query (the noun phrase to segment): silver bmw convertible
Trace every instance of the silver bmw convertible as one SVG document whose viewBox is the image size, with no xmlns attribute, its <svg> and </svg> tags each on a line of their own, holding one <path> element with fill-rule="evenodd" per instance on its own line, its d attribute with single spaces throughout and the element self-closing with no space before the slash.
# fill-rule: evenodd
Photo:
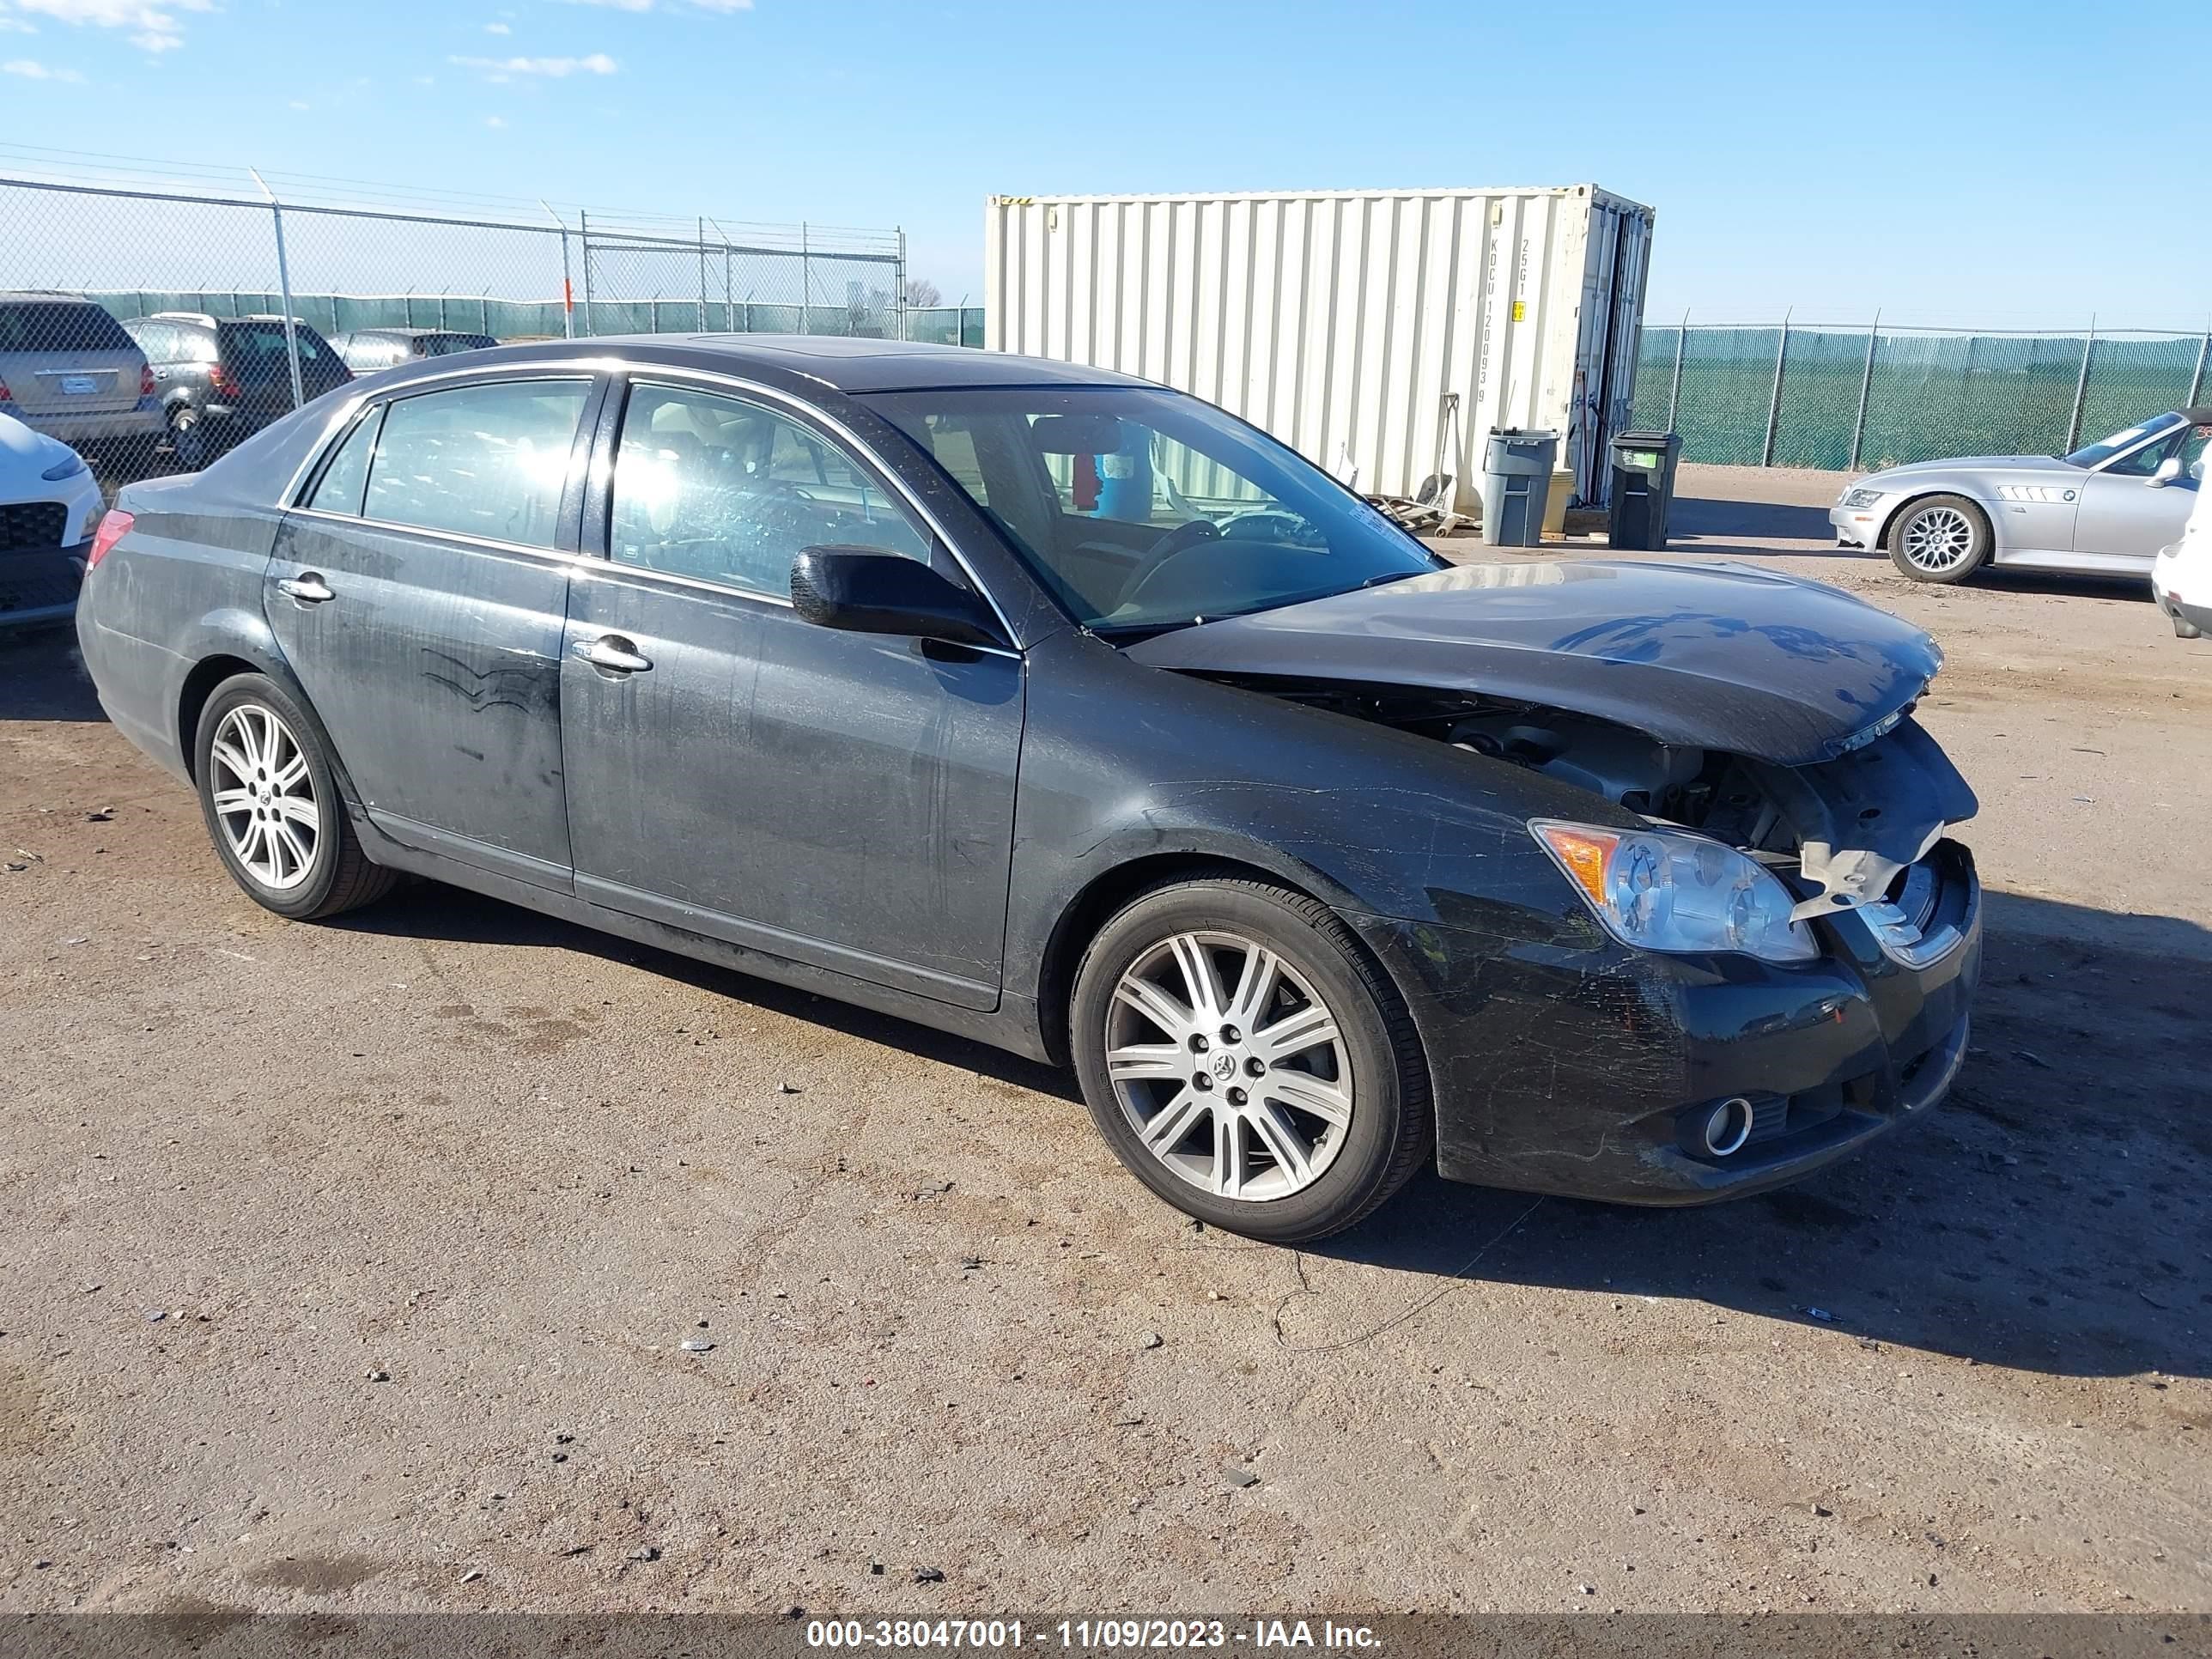
<svg viewBox="0 0 2212 1659">
<path fill-rule="evenodd" d="M 2063 457 L 1984 457 L 1919 463 L 1875 473 L 1849 486 L 1830 515 L 1839 544 L 1887 552 L 1905 576 L 1930 583 L 1958 583 L 1988 564 L 2078 573 L 2148 576 L 2159 550 L 2179 539 L 2196 500 L 2208 437 L 2212 437 L 2212 408 L 2200 407 L 2162 414 Z"/>
</svg>

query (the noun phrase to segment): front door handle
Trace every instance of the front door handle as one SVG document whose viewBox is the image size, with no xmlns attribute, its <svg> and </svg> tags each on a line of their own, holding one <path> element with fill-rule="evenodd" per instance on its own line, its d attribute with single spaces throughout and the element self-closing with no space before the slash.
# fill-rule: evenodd
<svg viewBox="0 0 2212 1659">
<path fill-rule="evenodd" d="M 318 572 L 302 572 L 299 577 L 280 579 L 276 585 L 280 592 L 304 606 L 327 602 L 337 596 Z"/>
<path fill-rule="evenodd" d="M 637 651 L 634 644 L 623 636 L 611 634 L 592 640 L 577 639 L 572 645 L 572 654 L 606 673 L 624 675 L 648 671 L 653 666 L 652 660 Z"/>
</svg>

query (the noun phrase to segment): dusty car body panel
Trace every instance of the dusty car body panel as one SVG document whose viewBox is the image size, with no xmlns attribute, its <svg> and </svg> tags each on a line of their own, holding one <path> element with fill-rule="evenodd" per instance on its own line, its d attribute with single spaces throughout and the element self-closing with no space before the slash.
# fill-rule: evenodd
<svg viewBox="0 0 2212 1659">
<path fill-rule="evenodd" d="M 1592 560 L 1537 565 L 1468 565 L 1374 589 L 1179 629 L 1129 647 L 1137 661 L 1202 672 L 1454 687 L 1505 701 L 1566 708 L 1636 728 L 1668 744 L 1718 749 L 1793 766 L 1835 757 L 1859 732 L 1917 699 L 1942 660 L 1926 633 L 1849 594 L 1747 567 Z"/>
<path fill-rule="evenodd" d="M 1065 1056 L 1066 990 L 1089 927 L 1159 872 L 1227 866 L 1269 876 L 1329 904 L 1361 936 L 1413 1012 L 1436 1089 L 1440 1169 L 1455 1177 L 1646 1202 L 1690 1202 L 1795 1177 L 1935 1098 L 1960 1050 L 1980 945 L 1972 862 L 1939 832 L 1973 809 L 1955 774 L 1924 763 L 1908 712 L 1939 659 L 1924 635 L 1842 594 L 1755 573 L 1606 567 L 1554 581 L 1446 573 L 1119 646 L 1073 623 L 989 520 L 861 395 L 959 375 L 1103 378 L 1062 365 L 864 343 L 645 340 L 512 349 L 398 371 L 268 428 L 197 477 L 129 488 L 137 526 L 94 571 L 77 627 L 104 706 L 131 739 L 183 774 L 194 696 L 241 661 L 278 678 L 332 738 L 348 811 L 374 860 L 673 951 L 1045 1058 Z M 595 484 L 567 501 L 561 545 L 537 562 L 567 583 L 559 647 L 477 633 L 442 666 L 425 656 L 422 622 L 368 622 L 382 645 L 301 633 L 276 584 L 324 558 L 289 495 L 362 404 L 421 383 L 546 362 L 646 378 L 689 374 L 785 399 L 860 451 L 908 495 L 1006 626 L 1003 650 L 819 630 L 785 607 L 631 605 L 607 559 Z M 1828 950 L 1807 965 L 1635 951 L 1607 933 L 1528 830 L 1532 817 L 1632 830 L 1687 805 L 1787 872 Z M 1869 876 L 1910 862 L 1925 890 L 1899 921 L 1839 908 L 1778 800 L 1796 788 L 1808 823 L 1878 799 L 1902 827 L 1831 837 Z M 617 620 L 703 674 L 661 699 L 608 696 L 568 647 Z M 1754 1089 L 1765 1111 L 1757 1152 L 1723 1169 L 1680 1146 L 1676 1118 L 1717 1096 Z M 436 759 L 445 806 L 398 811 L 405 751 Z M 566 836 L 507 847 L 483 815 L 501 806 Z M 526 669 L 533 726 L 494 687 L 503 652 Z M 492 586 L 447 583 L 440 609 L 500 612 Z M 325 677 L 344 664 L 409 682 L 358 696 Z M 1559 733 L 1559 753 L 1474 741 L 1527 726 Z M 598 477 L 612 432 L 613 392 L 586 438 Z M 1735 803 L 1758 767 L 1795 779 Z M 1942 944 L 1917 965 L 1899 953 L 1907 933 Z M 1445 708 L 1396 719 L 1407 696 Z"/>
</svg>

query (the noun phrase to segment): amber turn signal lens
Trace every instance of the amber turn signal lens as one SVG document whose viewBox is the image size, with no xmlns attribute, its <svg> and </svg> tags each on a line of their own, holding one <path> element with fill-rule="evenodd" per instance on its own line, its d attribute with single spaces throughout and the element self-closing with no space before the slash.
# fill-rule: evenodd
<svg viewBox="0 0 2212 1659">
<path fill-rule="evenodd" d="M 1620 842 L 1620 836 L 1558 824 L 1545 824 L 1536 830 L 1562 866 L 1593 902 L 1602 907 L 1607 861 Z"/>
</svg>

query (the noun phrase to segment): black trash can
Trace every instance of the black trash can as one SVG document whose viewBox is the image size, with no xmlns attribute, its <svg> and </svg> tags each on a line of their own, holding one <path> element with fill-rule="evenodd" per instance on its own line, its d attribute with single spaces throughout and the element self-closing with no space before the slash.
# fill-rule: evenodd
<svg viewBox="0 0 2212 1659">
<path fill-rule="evenodd" d="M 1681 441 L 1678 433 L 1631 432 L 1615 435 L 1610 444 L 1609 545 L 1614 549 L 1661 550 L 1668 545 L 1668 523 Z"/>
<path fill-rule="evenodd" d="M 1491 545 L 1534 547 L 1541 544 L 1542 523 L 1556 451 L 1556 434 L 1548 430 L 1492 429 L 1488 437 L 1484 469 L 1481 530 L 1483 542 Z"/>
</svg>

